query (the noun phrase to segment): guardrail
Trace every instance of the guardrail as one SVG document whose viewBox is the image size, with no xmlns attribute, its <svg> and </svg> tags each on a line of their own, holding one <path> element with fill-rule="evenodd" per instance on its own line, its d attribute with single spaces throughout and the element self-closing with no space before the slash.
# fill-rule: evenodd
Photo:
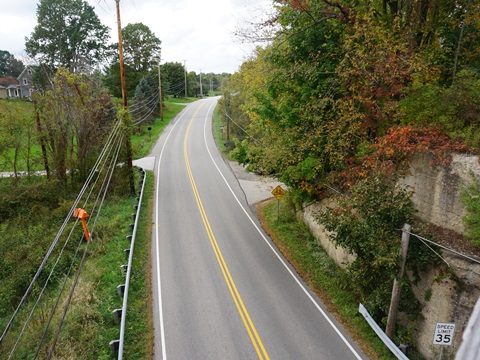
<svg viewBox="0 0 480 360">
<path fill-rule="evenodd" d="M 397 358 L 401 360 L 409 360 L 407 356 L 403 353 L 401 349 L 395 345 L 391 339 L 387 336 L 375 321 L 368 312 L 366 308 L 360 303 L 359 306 L 359 311 L 364 317 L 371 327 L 376 333 L 384 343 Z"/>
<path fill-rule="evenodd" d="M 118 340 L 112 340 L 109 344 L 112 351 L 118 351 L 118 360 L 122 360 L 123 356 L 124 339 L 126 318 L 128 299 L 128 293 L 131 274 L 135 240 L 142 201 L 146 179 L 146 173 L 144 169 L 138 168 L 142 174 L 142 178 L 140 182 L 141 186 L 141 189 L 137 198 L 137 205 L 135 205 L 136 213 L 132 214 L 132 216 L 134 223 L 129 225 L 132 231 L 132 235 L 128 235 L 127 238 L 130 242 L 130 248 L 124 250 L 125 255 L 128 256 L 128 264 L 124 265 L 121 265 L 121 269 L 126 272 L 125 283 L 118 286 L 117 289 L 119 296 L 123 296 L 123 303 L 122 308 L 113 311 L 114 320 L 116 323 L 120 322 L 120 335 Z"/>
</svg>

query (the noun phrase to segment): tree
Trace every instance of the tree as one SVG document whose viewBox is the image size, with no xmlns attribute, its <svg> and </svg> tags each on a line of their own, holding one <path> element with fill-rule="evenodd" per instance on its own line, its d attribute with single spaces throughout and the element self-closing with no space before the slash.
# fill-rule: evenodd
<svg viewBox="0 0 480 360">
<path fill-rule="evenodd" d="M 129 24 L 122 29 L 124 60 L 126 64 L 130 66 L 136 71 L 140 71 L 145 76 L 148 71 L 153 70 L 158 63 L 160 55 L 161 45 L 161 40 L 156 37 L 149 27 L 141 23 L 137 23 L 133 24 Z"/>
<path fill-rule="evenodd" d="M 99 81 L 86 75 L 70 74 L 67 69 L 60 68 L 53 79 L 51 88 L 44 93 L 34 93 L 34 99 L 37 103 L 37 109 L 40 115 L 44 134 L 48 139 L 48 148 L 56 176 L 64 185 L 67 181 L 67 170 L 71 171 L 72 177 L 76 174 L 78 169 L 79 179 L 83 181 L 87 176 L 89 167 L 93 164 L 102 144 L 105 134 L 110 130 L 115 118 L 115 112 L 109 94 L 102 87 Z"/>
<path fill-rule="evenodd" d="M 106 44 L 109 39 L 108 28 L 102 25 L 93 8 L 85 0 L 41 0 L 37 7 L 37 19 L 38 23 L 35 27 L 30 38 L 26 38 L 26 52 L 31 56 L 50 67 L 64 67 L 75 73 L 85 72 L 98 62 L 103 59 Z"/>
<path fill-rule="evenodd" d="M 162 82 L 162 86 L 166 94 L 176 96 L 183 96 L 185 89 L 185 68 L 181 63 L 177 62 L 167 62 L 161 66 Z"/>
<path fill-rule="evenodd" d="M 29 113 L 25 112 L 17 103 L 0 102 L 0 131 L 2 135 L 0 139 L 0 168 L 12 169 L 16 179 L 20 170 L 26 170 L 30 172 L 32 164 L 31 142 L 33 135 L 33 120 Z"/>
<path fill-rule="evenodd" d="M 134 122 L 137 123 L 153 120 L 159 114 L 159 92 L 158 77 L 151 75 L 143 78 L 137 86 L 135 90 L 135 94 L 133 99 L 133 103 L 130 107 L 130 111 L 132 115 Z"/>
<path fill-rule="evenodd" d="M 143 77 L 148 76 L 151 71 L 156 70 L 160 55 L 160 49 L 161 42 L 147 26 L 141 23 L 129 24 L 122 29 L 123 50 L 124 58 L 124 67 L 126 83 L 127 97 L 132 97 L 137 86 Z M 111 61 L 110 66 L 106 69 L 104 80 L 106 85 L 115 97 L 121 97 L 121 83 L 120 78 L 118 50 L 118 43 L 115 44 L 110 46 L 109 50 Z"/>
<path fill-rule="evenodd" d="M 18 77 L 24 68 L 24 64 L 19 60 L 15 59 L 14 55 L 9 53 L 9 52 L 4 50 L 0 50 L 0 77 L 9 76 Z"/>
<path fill-rule="evenodd" d="M 113 96 L 120 98 L 122 97 L 121 81 L 120 74 L 120 64 L 118 60 L 106 68 L 103 79 L 105 86 L 109 89 Z M 129 64 L 124 64 L 124 68 L 126 83 L 126 89 L 127 97 L 131 97 L 133 93 L 134 94 L 136 87 L 143 76 L 141 72 L 136 72 Z"/>
</svg>

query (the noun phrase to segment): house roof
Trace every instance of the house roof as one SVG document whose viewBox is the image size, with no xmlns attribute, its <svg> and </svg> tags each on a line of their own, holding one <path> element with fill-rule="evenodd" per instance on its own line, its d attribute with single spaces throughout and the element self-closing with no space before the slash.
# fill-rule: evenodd
<svg viewBox="0 0 480 360">
<path fill-rule="evenodd" d="M 19 81 L 16 78 L 9 76 L 5 77 L 1 77 L 0 80 L 0 85 L 7 86 L 5 87 L 12 85 L 19 85 Z"/>
<path fill-rule="evenodd" d="M 29 65 L 27 65 L 27 67 L 26 65 L 20 74 L 17 78 L 18 79 L 22 78 L 27 71 L 27 70 L 31 69 L 29 70 L 33 70 L 33 67 Z"/>
</svg>

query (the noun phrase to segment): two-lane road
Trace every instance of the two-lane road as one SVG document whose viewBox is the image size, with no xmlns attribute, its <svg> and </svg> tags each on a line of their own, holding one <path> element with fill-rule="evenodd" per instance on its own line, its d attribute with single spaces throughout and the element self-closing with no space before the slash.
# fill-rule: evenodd
<svg viewBox="0 0 480 360">
<path fill-rule="evenodd" d="M 153 225 L 153 283 L 155 334 L 155 359 L 366 359 L 342 328 L 325 313 L 317 297 L 309 291 L 266 236 L 248 206 L 238 182 L 222 159 L 215 145 L 211 130 L 211 118 L 217 99 L 209 98 L 190 104 L 167 128 L 157 143 L 153 153 L 157 159 L 155 167 L 156 197 Z"/>
</svg>

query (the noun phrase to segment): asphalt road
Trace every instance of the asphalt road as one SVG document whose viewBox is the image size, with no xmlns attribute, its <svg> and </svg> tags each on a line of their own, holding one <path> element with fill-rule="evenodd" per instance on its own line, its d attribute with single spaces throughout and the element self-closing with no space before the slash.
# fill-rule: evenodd
<svg viewBox="0 0 480 360">
<path fill-rule="evenodd" d="M 153 263 L 153 306 L 155 333 L 155 359 L 342 359 L 368 359 L 358 349 L 345 332 L 325 310 L 319 300 L 305 285 L 279 253 L 263 231 L 254 215 L 250 210 L 238 181 L 220 155 L 215 145 L 211 130 L 211 117 L 218 98 L 208 98 L 190 104 L 168 125 L 151 154 L 156 157 L 155 170 L 156 177 L 152 251 Z"/>
</svg>

